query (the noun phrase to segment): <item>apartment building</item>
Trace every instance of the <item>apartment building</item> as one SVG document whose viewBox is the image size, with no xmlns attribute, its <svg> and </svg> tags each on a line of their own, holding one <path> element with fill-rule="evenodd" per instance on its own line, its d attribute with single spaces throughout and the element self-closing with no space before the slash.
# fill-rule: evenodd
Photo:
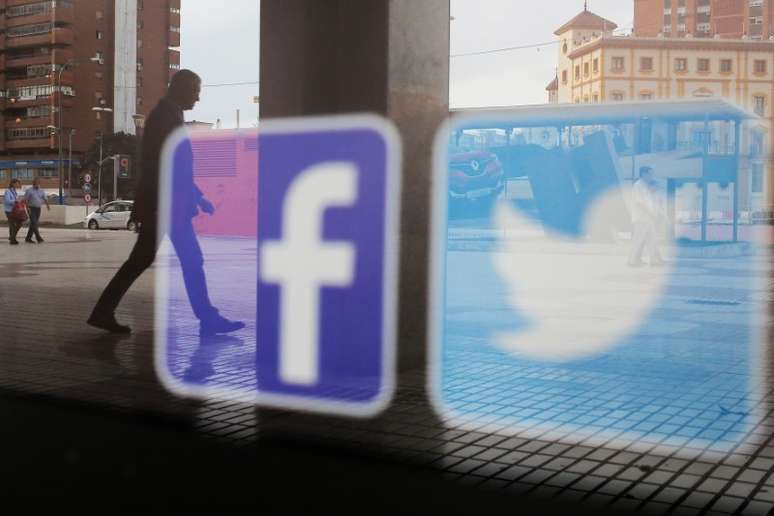
<svg viewBox="0 0 774 516">
<path fill-rule="evenodd" d="M 103 134 L 118 132 L 133 133 L 164 92 L 170 76 L 179 68 L 180 22 L 180 0 L 0 0 L 0 119 L 0 185 L 17 176 L 26 185 L 35 177 L 40 177 L 45 188 L 57 188 L 60 184 L 59 170 L 64 171 L 60 182 L 67 187 L 71 149 L 73 170 L 78 171 L 81 155 Z"/>
<path fill-rule="evenodd" d="M 634 22 L 634 35 L 641 37 L 653 37 L 661 35 L 666 37 L 743 38 L 758 40 L 774 37 L 774 0 L 634 0 L 635 17 Z"/>
<path fill-rule="evenodd" d="M 585 103 L 712 98 L 724 99 L 759 117 L 745 133 L 742 140 L 743 153 L 750 158 L 743 163 L 749 205 L 756 209 L 774 209 L 774 161 L 772 154 L 774 145 L 774 41 L 755 39 L 640 37 L 612 35 L 615 23 L 586 11 L 555 32 L 559 40 L 558 75 L 547 88 L 550 102 L 565 103 Z M 722 146 L 724 135 L 717 134 L 717 145 Z M 690 141 L 691 134 L 683 137 Z"/>
</svg>

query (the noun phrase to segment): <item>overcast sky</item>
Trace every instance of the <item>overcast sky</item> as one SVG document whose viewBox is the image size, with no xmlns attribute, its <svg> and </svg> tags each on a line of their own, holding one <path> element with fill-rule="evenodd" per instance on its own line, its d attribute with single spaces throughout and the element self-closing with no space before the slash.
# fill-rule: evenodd
<svg viewBox="0 0 774 516">
<path fill-rule="evenodd" d="M 181 66 L 195 70 L 202 78 L 205 85 L 259 81 L 259 22 L 260 0 L 224 0 L 222 4 L 208 0 L 181 0 Z M 224 127 L 236 127 L 236 110 L 240 109 L 241 127 L 251 127 L 255 124 L 258 112 L 252 98 L 258 95 L 259 87 L 255 84 L 244 86 L 203 87 L 200 104 L 191 112 L 186 114 L 186 118 L 214 123 L 219 117 Z"/>
<path fill-rule="evenodd" d="M 259 22 L 260 0 L 228 0 L 228 9 L 213 8 L 212 0 L 182 0 L 181 66 L 193 69 L 202 75 L 205 85 L 255 81 L 259 80 Z M 451 55 L 555 41 L 554 30 L 583 10 L 583 0 L 546 0 L 535 2 L 520 0 L 451 0 Z M 545 103 L 547 98 L 545 87 L 555 75 L 558 47 L 555 45 L 466 57 L 451 57 L 451 107 L 511 105 Z M 210 122 L 222 119 L 222 127 L 236 127 L 236 109 L 241 110 L 241 127 L 251 127 L 255 122 L 258 112 L 252 97 L 258 95 L 258 85 L 205 87 L 200 104 L 186 118 Z M 589 0 L 589 10 L 616 22 L 622 30 L 630 30 L 633 22 L 633 0 Z"/>
</svg>

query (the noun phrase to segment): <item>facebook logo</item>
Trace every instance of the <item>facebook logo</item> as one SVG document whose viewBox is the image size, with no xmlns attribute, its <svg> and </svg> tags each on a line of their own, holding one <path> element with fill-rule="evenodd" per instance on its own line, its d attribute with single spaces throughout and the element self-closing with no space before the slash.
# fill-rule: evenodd
<svg viewBox="0 0 774 516">
<path fill-rule="evenodd" d="M 397 244 L 397 213 L 399 200 L 398 141 L 393 128 L 380 118 L 359 116 L 296 122 L 278 121 L 265 124 L 257 135 L 258 146 L 225 142 L 223 137 L 210 143 L 221 155 L 231 149 L 245 154 L 229 160 L 238 170 L 257 161 L 257 182 L 253 196 L 245 191 L 249 182 L 241 171 L 227 175 L 207 173 L 197 183 L 212 181 L 213 195 L 221 194 L 223 209 L 229 211 L 229 221 L 217 221 L 217 212 L 201 226 L 205 268 L 209 267 L 207 244 L 213 243 L 213 256 L 227 264 L 216 272 L 230 288 L 220 296 L 232 299 L 235 309 L 247 314 L 246 337 L 232 336 L 242 340 L 200 344 L 187 349 L 180 334 L 167 333 L 163 366 L 169 374 L 166 383 L 175 390 L 201 396 L 249 399 L 263 405 L 353 416 L 370 416 L 382 410 L 391 399 L 394 382 L 394 347 Z M 180 326 L 178 313 L 167 317 L 167 326 Z M 206 156 L 207 141 L 192 146 Z M 210 281 L 211 296 L 218 296 L 218 286 Z M 203 167 L 216 166 L 211 160 L 202 159 Z"/>
</svg>

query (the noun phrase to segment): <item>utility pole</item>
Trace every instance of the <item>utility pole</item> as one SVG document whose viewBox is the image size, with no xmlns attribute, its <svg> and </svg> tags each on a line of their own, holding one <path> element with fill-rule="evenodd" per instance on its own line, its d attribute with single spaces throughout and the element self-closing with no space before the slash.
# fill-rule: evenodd
<svg viewBox="0 0 774 516">
<path fill-rule="evenodd" d="M 68 196 L 71 200 L 73 195 L 72 192 L 72 149 L 73 135 L 76 129 L 70 128 L 69 131 L 69 144 L 68 149 L 69 147 L 68 158 Z"/>
</svg>

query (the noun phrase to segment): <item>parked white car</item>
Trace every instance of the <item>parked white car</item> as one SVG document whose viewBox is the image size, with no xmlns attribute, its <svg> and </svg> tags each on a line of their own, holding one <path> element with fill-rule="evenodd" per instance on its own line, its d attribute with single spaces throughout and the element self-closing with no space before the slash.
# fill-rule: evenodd
<svg viewBox="0 0 774 516">
<path fill-rule="evenodd" d="M 94 230 L 101 229 L 122 229 L 135 230 L 135 223 L 129 219 L 134 201 L 114 201 L 105 204 L 87 216 L 83 222 L 84 227 Z"/>
</svg>

